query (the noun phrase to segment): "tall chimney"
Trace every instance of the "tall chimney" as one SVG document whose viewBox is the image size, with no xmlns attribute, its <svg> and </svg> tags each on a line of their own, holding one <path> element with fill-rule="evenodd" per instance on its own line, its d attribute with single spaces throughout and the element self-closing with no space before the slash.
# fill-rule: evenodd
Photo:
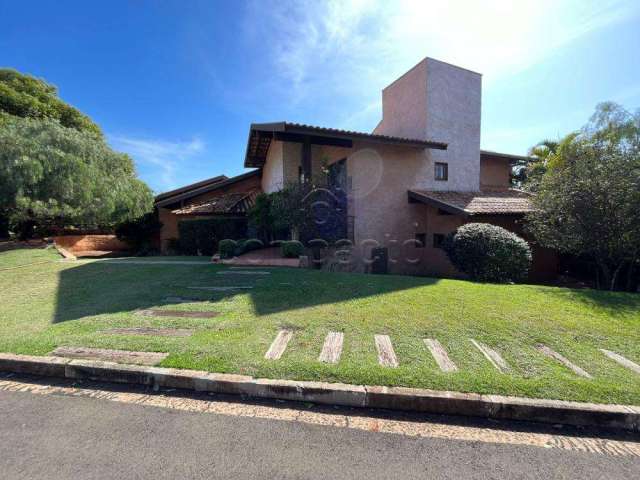
<svg viewBox="0 0 640 480">
<path fill-rule="evenodd" d="M 446 151 L 428 150 L 427 159 L 430 163 L 423 178 L 417 178 L 414 187 L 436 190 L 478 191 L 480 187 L 480 134 L 481 112 L 481 74 L 429 58 L 426 58 L 383 90 L 383 117 L 373 133 L 395 136 L 445 142 L 449 145 Z M 434 162 L 446 162 L 448 166 L 448 181 L 438 181 L 434 179 Z"/>
</svg>

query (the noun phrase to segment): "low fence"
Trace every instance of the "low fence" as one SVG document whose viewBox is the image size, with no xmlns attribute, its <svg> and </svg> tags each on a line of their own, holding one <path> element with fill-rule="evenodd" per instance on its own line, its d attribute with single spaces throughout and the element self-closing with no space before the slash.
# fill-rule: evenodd
<svg viewBox="0 0 640 480">
<path fill-rule="evenodd" d="M 126 251 L 130 249 L 126 243 L 120 240 L 114 235 L 106 235 L 88 234 L 86 235 L 75 235 L 55 236 L 51 238 L 57 245 L 72 252 L 93 251 Z"/>
</svg>

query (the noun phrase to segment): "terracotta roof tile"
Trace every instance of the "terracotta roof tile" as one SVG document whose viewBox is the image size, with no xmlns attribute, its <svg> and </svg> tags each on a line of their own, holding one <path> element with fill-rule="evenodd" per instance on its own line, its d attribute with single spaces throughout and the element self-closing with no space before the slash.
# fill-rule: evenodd
<svg viewBox="0 0 640 480">
<path fill-rule="evenodd" d="M 523 214 L 533 210 L 530 200 L 532 194 L 514 189 L 504 189 L 502 190 L 486 190 L 475 192 L 443 191 L 409 190 L 409 196 L 415 201 L 421 201 L 425 203 L 430 203 L 441 208 L 454 210 L 450 213 L 458 213 L 468 215 L 484 215 Z"/>
<path fill-rule="evenodd" d="M 200 203 L 184 206 L 171 212 L 177 215 L 204 215 L 227 214 L 246 214 L 253 204 L 258 193 L 258 189 L 247 192 L 229 193 Z"/>
</svg>

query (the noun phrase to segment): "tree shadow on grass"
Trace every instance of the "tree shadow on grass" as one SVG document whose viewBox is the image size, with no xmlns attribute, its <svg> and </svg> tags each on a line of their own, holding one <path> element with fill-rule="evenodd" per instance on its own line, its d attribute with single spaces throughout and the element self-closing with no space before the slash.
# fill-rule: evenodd
<svg viewBox="0 0 640 480">
<path fill-rule="evenodd" d="M 175 264 L 142 264 L 119 261 L 100 261 L 81 264 L 60 271 L 53 324 L 104 314 L 124 313 L 180 303 L 180 298 L 188 300 L 218 302 L 240 295 L 249 295 L 255 314 L 259 316 L 320 305 L 337 303 L 435 284 L 439 279 L 406 276 L 341 273 L 331 273 L 305 269 L 273 268 L 259 268 L 270 271 L 270 275 L 217 274 L 228 267 L 204 263 L 197 265 Z M 222 291 L 197 290 L 189 287 L 231 287 L 244 286 L 253 288 Z M 215 310 L 213 303 L 209 308 Z"/>
<path fill-rule="evenodd" d="M 544 294 L 552 296 L 559 299 L 579 303 L 589 307 L 595 311 L 599 311 L 609 315 L 636 315 L 640 316 L 640 294 L 625 292 L 617 292 L 589 289 L 582 289 L 554 288 L 540 287 Z"/>
</svg>

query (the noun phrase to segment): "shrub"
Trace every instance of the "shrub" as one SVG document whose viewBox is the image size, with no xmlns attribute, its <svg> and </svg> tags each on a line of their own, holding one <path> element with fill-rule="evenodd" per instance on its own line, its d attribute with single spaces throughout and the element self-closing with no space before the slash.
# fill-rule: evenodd
<svg viewBox="0 0 640 480">
<path fill-rule="evenodd" d="M 218 250 L 221 257 L 225 259 L 233 257 L 237 244 L 236 240 L 228 239 L 224 239 L 219 241 L 218 246 Z"/>
<path fill-rule="evenodd" d="M 178 223 L 179 234 L 180 240 L 179 241 L 181 252 L 188 255 L 211 255 L 218 250 L 218 242 L 224 239 L 238 240 L 246 236 L 247 223 L 246 219 L 218 218 L 213 219 L 191 220 L 185 220 Z"/>
<path fill-rule="evenodd" d="M 467 274 L 473 280 L 496 282 L 514 282 L 524 279 L 527 275 L 532 259 L 530 248 L 526 241 L 515 234 L 495 225 L 479 223 L 472 223 L 461 226 L 458 230 L 447 237 L 443 246 L 453 265 L 460 271 Z"/>
<path fill-rule="evenodd" d="M 303 254 L 304 248 L 303 243 L 293 240 L 295 241 L 285 241 L 281 243 L 281 255 L 285 258 L 299 258 Z"/>
<path fill-rule="evenodd" d="M 235 256 L 239 256 L 247 252 L 259 249 L 264 247 L 264 243 L 257 239 L 254 238 L 250 239 L 242 239 L 237 241 L 236 247 L 233 253 Z"/>
<path fill-rule="evenodd" d="M 117 238 L 127 243 L 137 253 L 149 252 L 153 250 L 156 238 L 159 232 L 162 227 L 162 223 L 158 220 L 154 212 L 146 214 L 135 220 L 121 223 L 115 230 Z"/>
</svg>

